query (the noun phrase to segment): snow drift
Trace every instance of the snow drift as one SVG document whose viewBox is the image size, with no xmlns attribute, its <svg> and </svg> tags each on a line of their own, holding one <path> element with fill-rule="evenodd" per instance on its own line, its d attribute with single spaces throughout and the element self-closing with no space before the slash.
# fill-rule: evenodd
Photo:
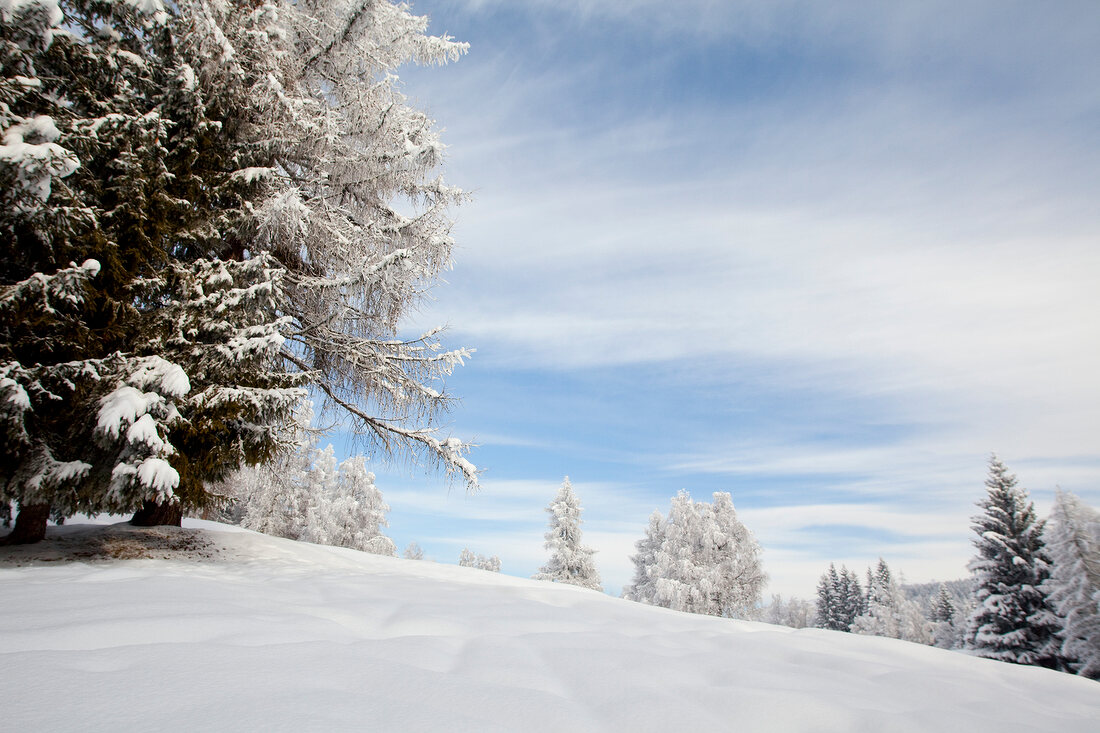
<svg viewBox="0 0 1100 733">
<path fill-rule="evenodd" d="M 1095 731 L 1100 720 L 1100 684 L 1038 668 L 1015 666 L 903 642 L 818 630 L 799 630 L 678 613 L 611 598 L 587 589 L 506 577 L 495 573 L 292 542 L 208 522 L 186 521 L 184 529 L 74 526 L 51 529 L 51 539 L 34 549 L 5 548 L 0 554 L 0 650 L 5 692 L 0 718 L 6 730 L 403 731 L 959 731 Z"/>
</svg>

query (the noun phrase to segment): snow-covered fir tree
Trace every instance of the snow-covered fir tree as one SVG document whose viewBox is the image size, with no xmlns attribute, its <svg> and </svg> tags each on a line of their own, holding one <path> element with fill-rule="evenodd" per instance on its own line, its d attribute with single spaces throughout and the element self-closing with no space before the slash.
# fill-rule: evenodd
<svg viewBox="0 0 1100 733">
<path fill-rule="evenodd" d="M 840 611 L 841 622 L 847 624 L 846 629 L 850 630 L 851 625 L 857 617 L 866 611 L 866 598 L 863 589 L 855 572 L 843 566 L 839 577 L 841 590 L 840 595 L 841 600 Z"/>
<path fill-rule="evenodd" d="M 959 634 L 955 604 L 946 585 L 941 583 L 938 592 L 933 600 L 929 615 L 929 619 L 932 625 L 933 645 L 942 648 L 955 648 L 959 643 Z"/>
<path fill-rule="evenodd" d="M 1059 491 L 1043 535 L 1051 560 L 1050 577 L 1043 583 L 1042 590 L 1048 594 L 1050 604 L 1062 621 L 1061 652 L 1071 671 L 1091 679 L 1100 679 L 1100 513 L 1087 506 L 1075 494 Z"/>
<path fill-rule="evenodd" d="M 942 648 L 961 648 L 965 646 L 965 637 L 968 619 L 974 608 L 972 601 L 974 583 L 971 578 L 957 580 L 914 584 L 903 584 L 899 586 L 904 597 L 918 607 L 931 627 L 932 645 Z M 950 621 L 936 620 L 950 616 Z"/>
<path fill-rule="evenodd" d="M 458 564 L 461 567 L 465 567 L 476 568 L 478 563 L 476 554 L 468 548 L 463 548 L 459 555 Z"/>
<path fill-rule="evenodd" d="M 1043 522 L 1036 519 L 1034 509 L 1025 492 L 1000 460 L 992 456 L 986 481 L 987 495 L 978 505 L 982 511 L 971 519 L 977 556 L 968 564 L 976 580 L 975 609 L 967 622 L 967 644 L 977 655 L 1017 664 L 1034 665 L 1058 669 L 1063 666 L 1060 651 L 1060 623 L 1050 607 L 1042 587 L 1049 575 L 1049 563 L 1042 541 Z"/>
<path fill-rule="evenodd" d="M 865 601 L 858 577 L 844 566 L 838 573 L 834 563 L 819 579 L 817 598 L 817 609 L 815 617 L 815 627 L 850 632 L 853 621 L 863 612 Z"/>
<path fill-rule="evenodd" d="M 0 323 L 0 369 L 13 390 L 29 395 L 5 421 L 17 433 L 6 444 L 3 491 L 33 515 L 148 509 L 134 519 L 164 520 L 148 507 L 170 506 L 177 522 L 182 505 L 203 506 L 209 498 L 204 488 L 241 464 L 266 459 L 274 448 L 273 434 L 301 395 L 300 378 L 271 367 L 281 345 L 272 290 L 280 269 L 263 257 L 247 262 L 214 262 L 208 249 L 183 250 L 181 242 L 222 240 L 226 230 L 210 223 L 212 212 L 197 204 L 196 194 L 221 196 L 218 215 L 230 213 L 229 183 L 218 183 L 210 162 L 224 161 L 228 146 L 221 139 L 196 156 L 195 143 L 217 124 L 206 116 L 182 55 L 174 52 L 172 19 L 159 3 L 25 2 L 0 15 L 0 35 L 20 40 L 23 53 L 5 60 L 5 73 L 16 72 L 3 104 L 17 116 L 2 120 L 6 154 L 0 162 L 0 178 L 13 177 L 3 191 L 14 198 L 0 207 L 0 247 L 4 247 Z M 31 27 L 38 42 L 26 41 Z M 34 19 L 52 23 L 45 31 Z"/>
<path fill-rule="evenodd" d="M 850 624 L 842 621 L 841 611 L 842 599 L 840 595 L 840 580 L 835 564 L 831 563 L 828 569 L 819 580 L 817 591 L 815 626 L 823 629 L 847 631 Z"/>
<path fill-rule="evenodd" d="M 737 518 L 729 492 L 715 492 L 712 503 L 694 502 L 686 491 L 681 491 L 672 501 L 668 516 L 650 528 L 635 557 L 637 583 L 626 589 L 623 596 L 634 600 L 693 613 L 744 618 L 755 613 L 767 577 L 760 564 L 760 548 L 752 534 Z M 639 561 L 652 552 L 652 562 L 639 568 Z"/>
<path fill-rule="evenodd" d="M 930 614 L 930 620 L 937 622 L 952 622 L 955 617 L 955 605 L 945 584 L 941 584 L 933 602 Z"/>
<path fill-rule="evenodd" d="M 900 592 L 886 562 L 881 557 L 875 569 L 868 568 L 865 611 L 852 622 L 851 630 L 855 633 L 893 638 L 901 638 L 901 623 L 899 609 Z"/>
<path fill-rule="evenodd" d="M 874 569 L 868 569 L 864 611 L 852 621 L 851 631 L 855 633 L 893 638 L 925 644 L 931 644 L 933 639 L 933 628 L 924 616 L 918 604 L 906 599 L 885 560 L 880 558 Z"/>
<path fill-rule="evenodd" d="M 594 550 L 582 543 L 581 506 L 567 475 L 557 494 L 546 510 L 550 516 L 548 529 L 545 535 L 545 548 L 551 552 L 550 559 L 533 578 L 575 585 L 596 590 L 602 590 L 599 574 L 594 563 Z"/>
</svg>

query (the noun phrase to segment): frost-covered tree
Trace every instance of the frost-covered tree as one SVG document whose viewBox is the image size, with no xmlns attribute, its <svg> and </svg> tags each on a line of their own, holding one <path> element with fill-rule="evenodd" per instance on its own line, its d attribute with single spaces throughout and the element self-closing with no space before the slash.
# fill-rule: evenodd
<svg viewBox="0 0 1100 733">
<path fill-rule="evenodd" d="M 730 617 L 746 617 L 754 613 L 767 578 L 760 564 L 760 548 L 752 534 L 737 518 L 729 492 L 715 492 L 712 503 L 694 502 L 686 491 L 681 491 L 672 501 L 668 516 L 660 521 L 652 539 L 652 562 L 635 575 L 642 582 L 629 587 L 624 595 L 633 600 L 688 612 Z M 639 544 L 640 553 L 635 558 L 636 567 L 640 556 L 649 554 L 649 536 Z"/>
<path fill-rule="evenodd" d="M 458 563 L 460 567 L 467 567 L 490 571 L 491 572 L 500 572 L 502 566 L 499 556 L 493 556 L 489 557 L 480 554 L 476 554 L 468 548 L 463 548 L 460 554 Z"/>
<path fill-rule="evenodd" d="M 1043 536 L 1051 559 L 1051 573 L 1042 587 L 1058 617 L 1062 619 L 1061 652 L 1071 670 L 1080 675 L 1093 679 L 1100 679 L 1100 513 L 1089 507 L 1073 494 L 1059 491 Z"/>
<path fill-rule="evenodd" d="M 286 0 L 263 4 L 201 2 L 204 12 L 192 22 L 198 32 L 211 25 L 221 30 L 198 48 L 206 62 L 196 69 L 197 77 L 220 90 L 221 104 L 233 111 L 241 163 L 235 175 L 257 186 L 261 199 L 251 210 L 239 246 L 254 251 L 268 251 L 284 266 L 285 362 L 306 375 L 328 405 L 347 415 L 360 436 L 380 451 L 419 454 L 462 476 L 469 485 L 476 485 L 476 469 L 463 456 L 468 446 L 454 438 L 441 439 L 432 427 L 434 419 L 449 408 L 452 399 L 442 390 L 442 379 L 469 356 L 469 350 L 443 351 L 435 331 L 408 339 L 398 333 L 402 319 L 449 264 L 453 244 L 447 210 L 465 196 L 438 175 L 444 149 L 429 117 L 409 104 L 398 88 L 397 68 L 406 63 L 441 64 L 458 59 L 467 45 L 425 34 L 428 19 L 411 15 L 407 7 L 384 0 Z"/>
<path fill-rule="evenodd" d="M 314 543 L 346 547 L 381 555 L 396 556 L 396 548 L 393 542 L 381 532 L 388 524 L 386 517 L 389 509 L 374 481 L 376 476 L 366 469 L 365 459 L 361 456 L 349 457 L 336 468 L 331 444 L 318 456 L 313 472 L 321 483 L 308 512 L 303 539 Z M 330 480 L 330 472 L 336 473 Z"/>
<path fill-rule="evenodd" d="M 549 528 L 545 534 L 545 548 L 551 552 L 551 557 L 533 578 L 575 585 L 596 590 L 602 590 L 599 574 L 594 563 L 594 550 L 582 543 L 581 508 L 579 500 L 574 492 L 568 476 L 566 476 L 557 494 L 546 510 L 550 516 Z"/>
<path fill-rule="evenodd" d="M 867 569 L 867 588 L 864 611 L 852 621 L 851 631 L 855 633 L 895 638 L 922 644 L 932 644 L 933 628 L 925 618 L 918 604 L 906 599 L 885 560 L 881 558 L 874 569 Z"/>
<path fill-rule="evenodd" d="M 303 533 L 303 540 L 309 533 L 309 527 L 311 523 L 317 525 L 323 522 L 325 518 L 318 517 L 317 509 L 321 503 L 326 502 L 336 495 L 339 478 L 338 466 L 334 447 L 330 443 L 324 448 L 313 452 L 311 456 L 311 464 L 305 476 L 306 494 L 309 498 L 309 508 L 307 512 L 306 529 Z M 317 521 L 311 522 L 310 514 Z"/>
<path fill-rule="evenodd" d="M 409 543 L 406 547 L 403 553 L 403 557 L 406 559 L 415 560 L 424 560 L 424 553 L 421 547 L 415 541 Z"/>
<path fill-rule="evenodd" d="M 310 428 L 313 417 L 312 405 L 303 401 L 295 412 L 292 432 L 287 432 L 288 440 L 274 460 L 261 465 L 243 468 L 226 481 L 229 493 L 241 506 L 241 526 L 270 535 L 297 540 L 303 535 L 312 499 L 310 492 L 310 477 L 317 452 L 318 434 Z"/>
<path fill-rule="evenodd" d="M 760 618 L 763 622 L 795 628 L 806 628 L 814 625 L 815 611 L 814 604 L 798 598 L 783 599 L 779 594 L 773 594 L 770 604 L 764 608 Z"/>
<path fill-rule="evenodd" d="M 502 567 L 501 559 L 496 555 L 490 556 L 486 556 L 478 555 L 476 565 L 480 569 L 492 572 L 500 572 Z"/>
<path fill-rule="evenodd" d="M 436 175 L 442 148 L 428 118 L 405 103 L 393 72 L 402 62 L 441 63 L 462 54 L 464 45 L 425 35 L 426 20 L 386 1 L 289 2 L 118 0 L 25 0 L 0 6 L 0 324 L 0 418 L 7 432 L 0 497 L 20 504 L 20 524 L 43 530 L 48 512 L 139 510 L 135 522 L 177 521 L 182 510 L 210 503 L 208 489 L 240 466 L 270 460 L 286 442 L 280 437 L 307 382 L 351 418 L 361 434 L 385 452 L 423 455 L 477 483 L 461 441 L 434 433 L 434 421 L 450 404 L 440 381 L 470 353 L 442 350 L 435 333 L 407 340 L 399 334 L 401 318 L 449 264 L 451 241 L 445 209 L 463 196 Z M 34 540 L 37 532 L 17 528 L 13 535 Z"/>
<path fill-rule="evenodd" d="M 227 497 L 237 502 L 244 527 L 272 535 L 327 545 L 340 546 L 383 555 L 396 556 L 396 547 L 381 529 L 387 525 L 388 509 L 363 456 L 353 456 L 338 464 L 333 446 L 317 449 L 318 432 L 310 427 L 313 415 L 311 404 L 304 402 L 296 413 L 295 424 L 297 440 L 272 463 L 240 470 L 225 486 Z"/>
<path fill-rule="evenodd" d="M 650 574 L 656 571 L 656 554 L 662 541 L 664 519 L 659 510 L 655 510 L 650 516 L 644 537 L 635 543 L 636 552 L 631 558 L 634 565 L 634 575 L 631 583 L 623 588 L 622 596 L 626 599 L 638 602 L 648 602 L 654 595 L 653 587 L 655 580 Z"/>
<path fill-rule="evenodd" d="M 968 621 L 967 644 L 979 656 L 1020 664 L 1042 666 L 1057 669 L 1063 667 L 1059 649 L 1060 623 L 1052 611 L 1042 587 L 1049 575 L 1048 559 L 1042 541 L 1043 522 L 1036 519 L 1034 509 L 1025 492 L 1000 460 L 994 455 L 990 462 L 986 496 L 978 505 L 982 511 L 972 519 L 977 556 L 968 564 L 976 579 L 975 608 Z"/>
</svg>

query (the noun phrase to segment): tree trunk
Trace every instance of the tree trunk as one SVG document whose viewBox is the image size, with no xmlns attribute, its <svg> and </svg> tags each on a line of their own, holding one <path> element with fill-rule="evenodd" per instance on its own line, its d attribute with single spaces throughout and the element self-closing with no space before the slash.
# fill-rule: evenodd
<svg viewBox="0 0 1100 733">
<path fill-rule="evenodd" d="M 5 537 L 0 538 L 0 544 L 10 545 L 35 543 L 44 539 L 50 511 L 49 503 L 21 505 L 12 532 Z"/>
<path fill-rule="evenodd" d="M 158 526 L 162 525 L 181 526 L 182 518 L 182 506 L 178 503 L 165 502 L 161 503 L 146 500 L 143 504 L 142 508 L 136 512 L 129 523 L 136 526 Z"/>
</svg>

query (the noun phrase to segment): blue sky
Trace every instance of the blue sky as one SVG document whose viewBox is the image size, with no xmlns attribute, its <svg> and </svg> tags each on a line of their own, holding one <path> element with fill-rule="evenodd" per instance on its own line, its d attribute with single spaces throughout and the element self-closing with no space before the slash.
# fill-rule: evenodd
<svg viewBox="0 0 1100 733">
<path fill-rule="evenodd" d="M 478 350 L 446 386 L 464 402 L 450 417 L 452 432 L 481 444 L 471 458 L 485 470 L 481 492 L 471 497 L 436 476 L 400 467 L 376 471 L 391 510 L 391 535 L 400 546 L 414 539 L 439 561 L 455 562 L 462 547 L 502 557 L 505 573 L 530 576 L 543 561 L 544 508 L 568 473 L 585 507 L 586 532 L 609 591 L 617 593 L 631 574 L 629 555 L 650 514 L 683 487 L 700 500 L 726 490 L 762 545 L 772 591 L 807 597 L 830 560 L 861 569 L 881 556 L 913 582 L 962 577 L 971 552 L 969 518 L 982 495 L 987 455 L 996 450 L 1046 511 L 1056 485 L 1100 505 L 1100 83 L 1100 5 L 1093 3 L 760 3 L 635 0 L 420 0 L 412 10 L 431 17 L 430 31 L 470 42 L 469 56 L 445 68 L 401 69 L 407 95 L 434 116 L 449 147 L 446 179 L 474 193 L 472 202 L 455 211 L 456 266 L 408 328 L 450 323 L 448 343 Z"/>
</svg>

